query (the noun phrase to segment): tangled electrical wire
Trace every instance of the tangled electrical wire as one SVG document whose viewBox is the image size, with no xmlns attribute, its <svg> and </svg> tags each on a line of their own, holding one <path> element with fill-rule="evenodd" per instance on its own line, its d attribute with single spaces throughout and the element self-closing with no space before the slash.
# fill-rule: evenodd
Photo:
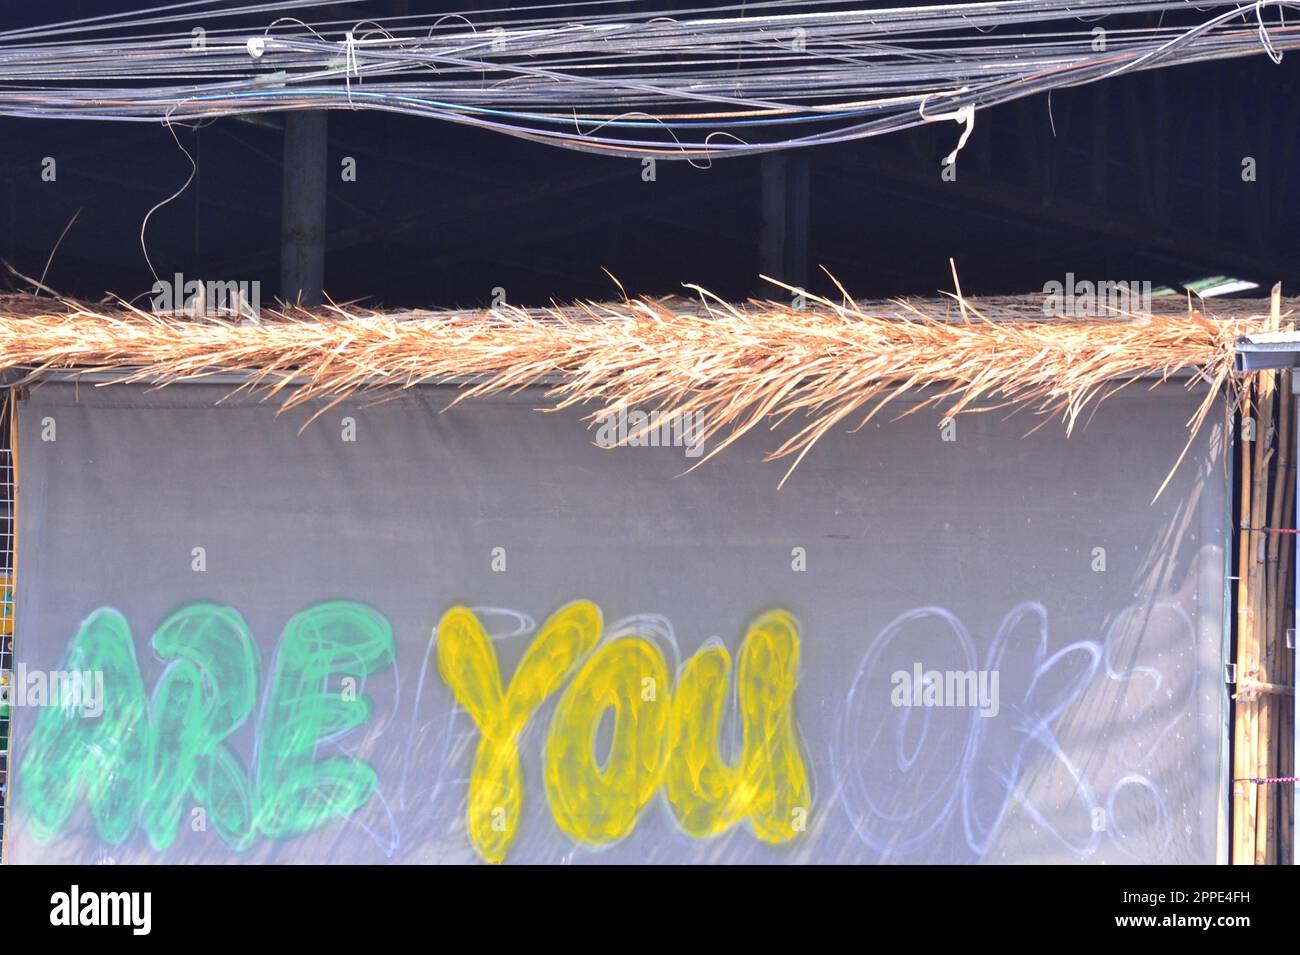
<svg viewBox="0 0 1300 955">
<path fill-rule="evenodd" d="M 1279 63 L 1283 52 L 1300 45 L 1300 28 L 1285 21 L 1300 0 L 1257 0 L 1251 3 L 1175 0 L 1014 0 L 874 9 L 813 0 L 756 0 L 739 5 L 629 14 L 613 0 L 593 0 L 448 14 L 309 24 L 295 15 L 325 0 L 286 0 L 214 9 L 211 0 L 0 32 L 0 115 L 170 123 L 272 111 L 331 108 L 382 110 L 470 125 L 536 141 L 602 154 L 696 160 L 853 140 L 936 121 L 955 120 L 964 126 L 950 162 L 970 135 L 977 110 L 1030 95 L 1135 71 L 1263 53 Z"/>
</svg>

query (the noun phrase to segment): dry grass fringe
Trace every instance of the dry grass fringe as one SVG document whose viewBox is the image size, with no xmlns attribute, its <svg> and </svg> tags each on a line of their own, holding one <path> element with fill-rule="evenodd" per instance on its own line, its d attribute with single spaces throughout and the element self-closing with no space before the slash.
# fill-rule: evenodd
<svg viewBox="0 0 1300 955">
<path fill-rule="evenodd" d="M 762 301 L 734 307 L 695 287 L 700 304 L 648 299 L 562 308 L 392 314 L 335 306 L 309 313 L 291 310 L 267 313 L 257 326 L 158 316 L 121 304 L 111 308 L 30 296 L 0 296 L 0 370 L 24 369 L 30 381 L 52 368 L 111 373 L 113 381 L 172 383 L 233 371 L 247 373 L 246 388 L 289 409 L 322 399 L 313 419 L 348 398 L 382 398 L 425 383 L 457 383 L 458 401 L 545 383 L 555 408 L 596 405 L 591 418 L 628 409 L 702 415 L 707 460 L 759 426 L 783 432 L 767 459 L 788 459 L 786 478 L 823 435 L 842 424 L 861 428 L 907 394 L 922 396 L 896 417 L 934 406 L 944 419 L 963 413 L 1022 408 L 1073 428 L 1090 406 L 1142 378 L 1158 383 L 1190 370 L 1189 387 L 1209 386 L 1188 426 L 1195 435 L 1221 393 L 1235 394 L 1232 345 L 1238 336 L 1265 329 L 1268 303 L 1259 303 L 1258 317 L 1210 318 L 1194 310 L 1082 320 L 1035 320 L 1031 310 L 962 298 L 959 318 L 949 302 L 864 304 L 809 296 L 806 309 Z"/>
</svg>

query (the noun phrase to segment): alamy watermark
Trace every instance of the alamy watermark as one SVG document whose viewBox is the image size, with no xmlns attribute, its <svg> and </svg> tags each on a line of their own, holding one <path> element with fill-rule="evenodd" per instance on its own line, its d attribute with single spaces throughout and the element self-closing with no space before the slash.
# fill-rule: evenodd
<svg viewBox="0 0 1300 955">
<path fill-rule="evenodd" d="M 56 927 L 103 926 L 129 927 L 136 936 L 150 935 L 151 928 L 152 893 L 148 891 L 98 891 L 84 890 L 74 883 L 67 892 L 55 892 L 50 898 L 51 909 L 49 919 L 51 925 Z"/>
<path fill-rule="evenodd" d="M 891 676 L 891 703 L 896 707 L 965 707 L 978 708 L 981 717 L 996 717 L 1000 709 L 999 696 L 999 670 L 925 670 L 921 662 L 915 662 L 911 671 L 903 670 L 895 671 Z"/>
<path fill-rule="evenodd" d="M 1112 317 L 1121 318 L 1131 314 L 1150 314 L 1152 309 L 1152 283 L 1148 281 L 1076 281 L 1074 273 L 1067 273 L 1064 282 L 1050 281 L 1043 285 L 1044 300 L 1042 307 L 1044 315 L 1050 317 Z"/>
<path fill-rule="evenodd" d="M 260 316 L 260 281 L 209 281 L 187 280 L 178 271 L 171 280 L 158 279 L 152 287 L 151 307 L 155 313 L 183 313 L 197 317 L 223 319 L 242 318 L 256 321 Z"/>
<path fill-rule="evenodd" d="M 79 710 L 82 716 L 96 718 L 102 715 L 104 700 L 104 675 L 102 671 L 46 671 L 27 668 L 26 663 L 19 663 L 15 671 L 0 671 L 0 704 L 15 707 L 58 707 L 69 710 Z"/>
<path fill-rule="evenodd" d="M 664 412 L 621 409 L 617 412 L 606 413 L 597 418 L 596 444 L 603 448 L 622 447 L 682 447 L 687 458 L 699 457 L 703 453 L 704 433 L 704 412 Z"/>
</svg>

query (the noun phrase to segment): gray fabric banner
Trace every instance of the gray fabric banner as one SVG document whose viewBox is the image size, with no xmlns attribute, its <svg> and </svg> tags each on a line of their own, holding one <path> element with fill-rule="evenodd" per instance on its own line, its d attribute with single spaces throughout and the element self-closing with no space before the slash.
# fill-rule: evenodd
<svg viewBox="0 0 1300 955">
<path fill-rule="evenodd" d="M 785 464 L 761 461 L 774 436 L 747 439 L 684 475 L 699 459 L 692 422 L 659 422 L 655 446 L 603 448 L 596 443 L 645 424 L 638 417 L 589 430 L 577 413 L 538 414 L 539 392 L 443 408 L 454 391 L 428 387 L 383 404 L 335 406 L 299 434 L 310 411 L 283 414 L 216 384 L 157 389 L 45 383 L 20 406 L 20 519 L 10 860 L 18 862 L 938 862 L 1043 863 L 1214 862 L 1220 832 L 1225 483 L 1221 428 L 1206 427 L 1161 499 L 1149 502 L 1187 440 L 1185 424 L 1200 397 L 1175 384 L 1117 394 L 1071 437 L 1029 415 L 975 414 L 940 428 L 932 411 L 824 438 L 778 491 Z"/>
</svg>

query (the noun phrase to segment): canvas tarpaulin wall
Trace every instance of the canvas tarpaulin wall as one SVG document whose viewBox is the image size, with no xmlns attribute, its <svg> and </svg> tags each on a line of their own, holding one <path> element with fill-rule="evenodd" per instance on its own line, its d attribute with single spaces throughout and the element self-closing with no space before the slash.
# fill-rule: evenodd
<svg viewBox="0 0 1300 955">
<path fill-rule="evenodd" d="M 782 465 L 762 462 L 770 434 L 739 443 L 697 469 L 683 446 L 600 448 L 578 413 L 538 414 L 538 391 L 443 408 L 455 392 L 429 387 L 381 404 L 340 404 L 299 433 L 308 412 L 283 413 L 219 384 L 139 388 L 46 382 L 20 406 L 18 682 L 84 671 L 104 674 L 99 715 L 91 691 L 71 707 L 16 706 L 12 862 L 444 862 L 487 858 L 535 862 L 1214 862 L 1220 834 L 1225 487 L 1221 429 L 1205 427 L 1161 499 L 1149 502 L 1188 438 L 1185 424 L 1200 397 L 1175 384 L 1121 391 L 1070 437 L 1025 415 L 976 414 L 941 430 L 931 412 L 824 438 L 779 491 Z"/>
</svg>

